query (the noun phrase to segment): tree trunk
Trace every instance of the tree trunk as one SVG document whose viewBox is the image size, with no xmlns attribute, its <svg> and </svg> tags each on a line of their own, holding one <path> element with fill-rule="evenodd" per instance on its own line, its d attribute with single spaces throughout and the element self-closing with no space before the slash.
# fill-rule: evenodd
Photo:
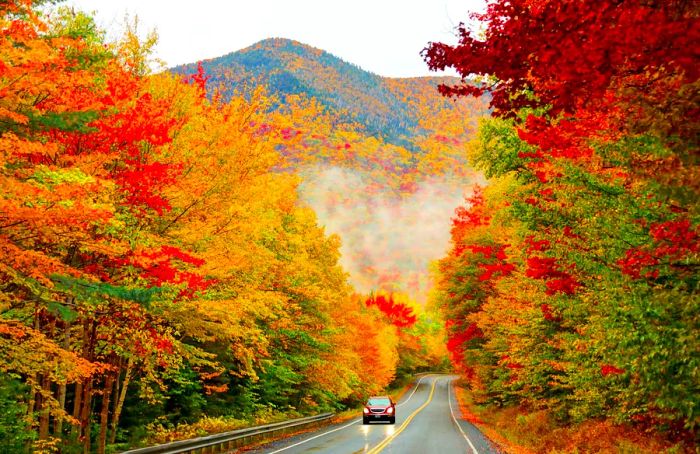
<svg viewBox="0 0 700 454">
<path fill-rule="evenodd" d="M 129 357 L 127 364 L 125 374 L 121 387 L 120 393 L 113 413 L 111 425 L 110 444 L 114 443 L 116 438 L 116 434 L 120 416 L 127 392 L 131 377 L 133 366 L 133 358 Z"/>
<path fill-rule="evenodd" d="M 48 373 L 42 374 L 41 383 L 40 399 L 41 403 L 39 410 L 40 410 L 39 425 L 39 440 L 47 440 L 49 436 L 51 410 L 50 409 L 49 400 L 52 395 L 52 384 Z M 55 323 L 55 319 L 49 323 L 47 336 L 51 339 L 54 339 Z"/>
<path fill-rule="evenodd" d="M 36 399 L 37 395 L 32 388 L 30 391 L 30 397 L 27 408 L 27 415 L 32 419 L 33 419 L 32 415 L 35 409 L 36 403 Z M 28 378 L 27 383 L 33 388 L 37 378 L 37 374 L 33 374 Z"/>
<path fill-rule="evenodd" d="M 65 409 L 66 399 L 67 383 L 60 383 L 58 391 L 58 404 L 61 409 Z M 63 346 L 64 350 L 68 351 L 70 347 L 70 323 L 66 321 L 65 329 Z M 63 425 L 63 418 L 55 418 L 54 423 L 54 435 L 58 437 L 62 437 Z"/>
<path fill-rule="evenodd" d="M 44 374 L 41 379 L 41 390 L 38 394 L 39 398 L 36 400 L 39 404 L 37 409 L 40 413 L 39 420 L 39 440 L 47 440 L 49 436 L 50 418 L 50 409 L 47 403 L 48 398 L 51 394 L 51 384 L 48 375 Z"/>
<path fill-rule="evenodd" d="M 91 419 L 92 394 L 93 394 L 92 390 L 93 386 L 92 379 L 88 379 L 85 385 L 84 385 L 80 420 L 81 434 L 84 454 L 90 454 L 91 438 L 91 429 L 90 425 Z"/>
<path fill-rule="evenodd" d="M 106 445 L 110 402 L 114 381 L 114 377 L 113 373 L 106 373 L 104 388 L 102 392 L 102 404 L 100 418 L 100 429 L 98 441 L 97 452 L 99 454 L 104 454 Z"/>
<path fill-rule="evenodd" d="M 111 413 L 110 412 L 111 417 L 108 426 L 108 444 L 113 444 L 115 438 L 113 434 L 113 430 L 114 412 L 119 398 L 120 392 L 120 381 L 122 372 L 124 365 L 123 357 L 119 359 L 118 369 L 115 375 L 114 384 L 112 391 L 112 394 L 110 402 L 113 407 Z"/>
<path fill-rule="evenodd" d="M 91 418 L 93 387 L 93 383 L 94 379 L 91 377 L 85 382 L 82 403 L 82 408 L 80 420 L 83 440 L 83 448 L 84 454 L 90 454 L 91 444 Z M 84 326 L 84 352 L 83 356 L 89 361 L 93 361 L 94 350 L 96 342 L 96 322 L 93 320 L 86 320 Z"/>
<path fill-rule="evenodd" d="M 57 399 L 59 407 L 65 410 L 67 385 L 64 383 L 59 384 Z M 63 429 L 63 417 L 56 417 L 54 420 L 54 433 L 57 437 L 61 437 Z"/>
<path fill-rule="evenodd" d="M 32 390 L 30 394 L 30 399 L 28 403 L 27 415 L 32 419 L 33 419 L 32 415 L 35 409 L 36 402 L 37 398 L 37 394 Z M 39 331 L 40 327 L 40 319 L 38 302 L 35 307 L 33 327 L 34 330 Z M 28 376 L 27 383 L 33 388 L 37 382 L 38 377 L 36 373 L 35 373 Z"/>
<path fill-rule="evenodd" d="M 76 384 L 73 411 L 72 416 L 77 421 L 79 421 L 78 425 L 74 425 L 72 428 L 71 433 L 74 439 L 80 439 L 82 427 L 81 421 L 82 403 L 82 399 L 84 391 L 84 382 L 80 382 Z M 80 324 L 80 338 L 82 339 L 83 355 L 85 355 L 87 348 L 87 339 L 88 321 L 86 320 Z"/>
<path fill-rule="evenodd" d="M 73 411 L 72 415 L 75 420 L 80 421 L 80 417 L 82 405 L 83 385 L 84 383 L 80 382 L 75 385 L 75 394 L 73 406 Z M 79 423 L 78 425 L 74 425 L 71 429 L 71 434 L 75 439 L 79 438 L 81 427 Z"/>
</svg>

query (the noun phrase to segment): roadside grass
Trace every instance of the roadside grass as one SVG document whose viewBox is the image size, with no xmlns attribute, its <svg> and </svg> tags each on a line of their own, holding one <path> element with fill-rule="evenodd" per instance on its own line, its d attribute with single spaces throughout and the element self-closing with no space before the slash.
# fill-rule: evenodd
<svg viewBox="0 0 700 454">
<path fill-rule="evenodd" d="M 175 425 L 170 425 L 158 422 L 150 424 L 146 427 L 148 435 L 141 444 L 148 446 L 195 438 L 249 427 L 284 421 L 291 419 L 302 417 L 298 412 L 291 411 L 285 412 L 278 412 L 266 409 L 247 419 L 240 419 L 229 416 L 210 417 L 205 416 L 193 423 L 182 423 Z"/>
<path fill-rule="evenodd" d="M 465 383 L 460 380 L 455 383 L 455 393 L 464 419 L 475 425 L 507 454 L 532 454 L 536 453 L 563 454 L 605 453 L 616 454 L 683 454 L 696 452 L 693 448 L 679 443 L 675 444 L 663 439 L 659 435 L 642 431 L 626 425 L 615 424 L 609 420 L 590 420 L 579 424 L 568 426 L 559 424 L 545 411 L 533 411 L 520 407 L 510 407 L 500 408 L 489 405 L 482 405 L 476 401 L 473 393 L 466 388 Z"/>
</svg>

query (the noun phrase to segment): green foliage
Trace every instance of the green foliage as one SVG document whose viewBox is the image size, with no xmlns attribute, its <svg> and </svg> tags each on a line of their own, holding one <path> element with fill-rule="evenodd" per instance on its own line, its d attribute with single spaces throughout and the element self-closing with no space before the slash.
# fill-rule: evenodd
<svg viewBox="0 0 700 454">
<path fill-rule="evenodd" d="M 30 115 L 30 125 L 32 129 L 57 130 L 67 132 L 78 132 L 87 133 L 96 131 L 88 124 L 97 119 L 100 115 L 96 112 L 87 111 L 85 112 L 63 112 L 59 113 L 53 112 L 48 112 L 40 116 L 34 115 Z"/>
<path fill-rule="evenodd" d="M 110 297 L 122 300 L 135 302 L 148 307 L 154 299 L 163 295 L 165 291 L 159 287 L 151 287 L 145 288 L 141 287 L 119 286 L 102 282 L 91 282 L 66 276 L 61 276 L 55 275 L 51 277 L 56 284 L 56 288 L 69 294 L 76 298 L 98 304 L 103 301 L 106 297 Z"/>
<path fill-rule="evenodd" d="M 526 168 L 518 157 L 518 153 L 530 153 L 534 152 L 534 147 L 528 145 L 518 138 L 513 120 L 501 119 L 481 119 L 479 129 L 479 140 L 472 142 L 469 151 L 469 160 L 476 169 L 483 171 L 487 178 L 496 178 L 514 172 L 519 175 L 525 174 L 526 178 L 531 174 Z"/>
<path fill-rule="evenodd" d="M 27 387 L 20 380 L 18 376 L 3 373 L 0 377 L 0 453 L 7 454 L 24 452 L 29 443 L 36 438 L 36 433 L 33 431 L 27 418 L 27 404 L 17 397 L 26 395 L 27 391 Z"/>
</svg>

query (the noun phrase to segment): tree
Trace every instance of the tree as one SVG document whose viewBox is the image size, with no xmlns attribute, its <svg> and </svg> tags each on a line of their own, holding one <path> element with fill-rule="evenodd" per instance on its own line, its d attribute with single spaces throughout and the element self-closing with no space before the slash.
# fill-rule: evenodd
<svg viewBox="0 0 700 454">
<path fill-rule="evenodd" d="M 486 27 L 482 40 L 462 25 L 459 45 L 431 44 L 423 53 L 431 68 L 455 67 L 464 78 L 474 73 L 485 77 L 481 83 L 441 88 L 446 95 L 491 94 L 494 119 L 484 122 L 470 152 L 472 161 L 493 180 L 486 194 L 486 205 L 494 209 L 485 231 L 470 230 L 463 251 L 492 239 L 495 231 L 506 231 L 511 273 L 483 286 L 477 283 L 482 254 L 469 256 L 464 263 L 454 263 L 463 237 L 453 231 L 453 252 L 443 261 L 441 298 L 448 314 L 480 294 L 486 298 L 466 316 L 457 312 L 449 315 L 459 346 L 479 332 L 480 375 L 491 398 L 545 406 L 567 421 L 603 416 L 631 422 L 653 420 L 667 427 L 669 435 L 696 434 L 698 417 L 693 389 L 697 367 L 697 306 L 698 229 L 697 128 L 697 56 L 686 45 L 697 40 L 698 7 L 681 2 L 654 3 L 629 1 L 594 4 L 584 1 L 549 2 L 495 1 L 478 17 Z M 464 281 L 467 287 L 452 300 L 449 284 Z"/>
</svg>

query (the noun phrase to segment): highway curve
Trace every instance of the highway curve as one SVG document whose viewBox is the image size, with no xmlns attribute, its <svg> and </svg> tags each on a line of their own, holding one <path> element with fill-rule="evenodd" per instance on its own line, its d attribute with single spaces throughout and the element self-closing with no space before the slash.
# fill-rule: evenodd
<svg viewBox="0 0 700 454">
<path fill-rule="evenodd" d="M 355 453 L 385 454 L 394 453 L 438 454 L 455 453 L 499 453 L 496 447 L 472 425 L 460 418 L 459 410 L 454 397 L 451 383 L 455 376 L 441 375 L 426 375 L 417 380 L 414 385 L 397 404 L 396 424 L 392 425 L 384 422 L 363 425 L 359 413 L 357 419 L 265 445 L 245 453 L 281 453 L 285 454 L 302 453 L 325 453 L 332 454 Z"/>
</svg>

